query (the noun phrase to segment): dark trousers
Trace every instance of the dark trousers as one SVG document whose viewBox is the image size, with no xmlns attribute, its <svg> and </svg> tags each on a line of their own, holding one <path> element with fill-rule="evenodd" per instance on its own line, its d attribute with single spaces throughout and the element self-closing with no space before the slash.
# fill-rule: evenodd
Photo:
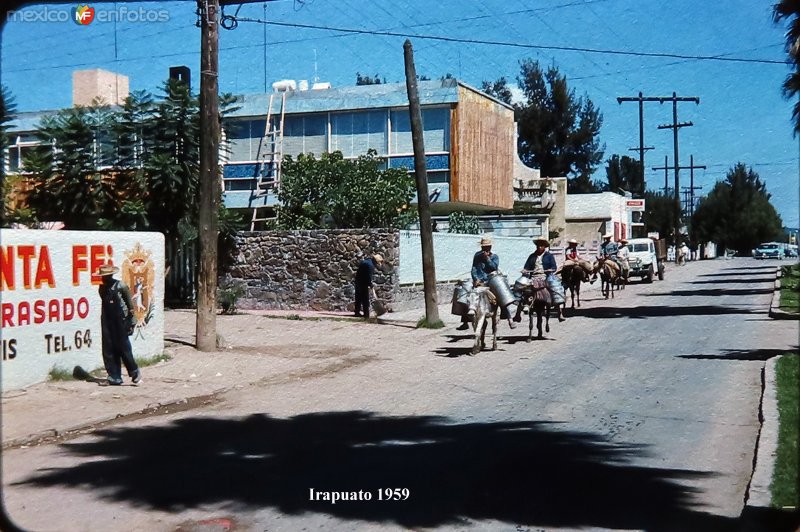
<svg viewBox="0 0 800 532">
<path fill-rule="evenodd" d="M 362 308 L 364 317 L 369 317 L 370 299 L 370 291 L 368 285 L 363 285 L 355 284 L 355 308 L 354 312 L 357 314 L 361 313 Z"/>
<path fill-rule="evenodd" d="M 121 365 L 124 364 L 128 374 L 132 378 L 139 369 L 134 359 L 129 338 L 123 330 L 116 330 L 103 324 L 102 344 L 104 365 L 110 379 L 117 381 L 121 381 Z"/>
</svg>

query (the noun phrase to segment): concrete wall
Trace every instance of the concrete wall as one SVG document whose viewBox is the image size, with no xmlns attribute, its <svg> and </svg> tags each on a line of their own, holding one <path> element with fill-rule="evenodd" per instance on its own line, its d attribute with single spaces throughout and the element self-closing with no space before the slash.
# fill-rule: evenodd
<svg viewBox="0 0 800 532">
<path fill-rule="evenodd" d="M 480 235 L 433 233 L 437 283 L 470 278 L 473 255 L 480 249 L 479 243 Z M 507 274 L 512 283 L 517 278 L 528 256 L 535 251 L 535 246 L 530 238 L 520 237 L 500 237 L 492 235 L 493 251 L 500 257 L 500 270 Z M 422 282 L 421 241 L 419 231 L 401 231 L 399 237 L 399 282 L 403 285 Z"/>
<path fill-rule="evenodd" d="M 2 390 L 16 389 L 46 380 L 51 369 L 57 367 L 71 372 L 76 364 L 89 371 L 102 366 L 102 346 L 98 289 L 100 278 L 90 275 L 108 258 L 122 270 L 114 276 L 130 285 L 132 293 L 136 291 L 137 279 L 141 281 L 141 307 L 135 303 L 138 327 L 130 338 L 135 357 L 147 358 L 163 353 L 164 320 L 163 305 L 164 283 L 164 237 L 159 233 L 129 232 L 4 230 L 0 231 L 0 304 L 2 320 Z"/>
<path fill-rule="evenodd" d="M 385 272 L 376 271 L 374 282 L 378 297 L 391 304 L 394 299 L 398 278 L 398 231 L 389 229 L 360 229 L 356 230 L 329 230 L 242 232 L 236 238 L 237 253 L 235 263 L 223 281 L 240 283 L 245 289 L 245 294 L 237 303 L 238 307 L 255 309 L 352 310 L 354 299 L 353 277 L 362 257 L 377 253 L 382 254 L 386 262 Z"/>
</svg>

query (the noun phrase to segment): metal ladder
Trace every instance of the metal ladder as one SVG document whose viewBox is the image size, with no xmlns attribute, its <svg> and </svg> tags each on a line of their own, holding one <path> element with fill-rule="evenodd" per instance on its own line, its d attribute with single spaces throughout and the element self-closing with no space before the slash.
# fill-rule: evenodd
<svg viewBox="0 0 800 532">
<path fill-rule="evenodd" d="M 260 141 L 256 159 L 256 183 L 251 198 L 253 208 L 250 231 L 254 231 L 257 223 L 271 220 L 275 217 L 259 216 L 259 211 L 267 208 L 266 199 L 271 190 L 277 190 L 280 184 L 283 150 L 282 146 L 284 126 L 286 91 L 281 91 L 280 111 L 273 113 L 276 93 L 270 93 L 264 134 Z M 263 199 L 263 203 L 257 200 Z"/>
</svg>

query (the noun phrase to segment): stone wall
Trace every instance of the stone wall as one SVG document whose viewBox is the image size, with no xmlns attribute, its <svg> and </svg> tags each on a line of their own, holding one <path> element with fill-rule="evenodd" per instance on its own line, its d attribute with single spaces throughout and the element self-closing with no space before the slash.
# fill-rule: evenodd
<svg viewBox="0 0 800 532">
<path fill-rule="evenodd" d="M 354 299 L 353 279 L 360 260 L 375 253 L 380 253 L 385 259 L 384 272 L 376 270 L 374 282 L 378 297 L 389 304 L 393 302 L 398 284 L 399 250 L 399 232 L 389 229 L 358 229 L 354 230 L 327 230 L 242 232 L 237 235 L 234 266 L 221 280 L 221 284 L 233 282 L 244 287 L 245 293 L 238 301 L 237 307 L 243 309 L 352 310 Z"/>
</svg>

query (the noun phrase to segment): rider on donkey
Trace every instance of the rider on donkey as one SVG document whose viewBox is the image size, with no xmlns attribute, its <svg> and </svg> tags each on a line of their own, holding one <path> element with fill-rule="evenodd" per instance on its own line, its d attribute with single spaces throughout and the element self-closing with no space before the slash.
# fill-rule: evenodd
<svg viewBox="0 0 800 532">
<path fill-rule="evenodd" d="M 600 267 L 604 263 L 608 263 L 615 271 L 616 275 L 619 275 L 621 270 L 621 265 L 618 259 L 618 252 L 619 248 L 617 243 L 611 240 L 613 236 L 610 232 L 603 235 L 603 241 L 598 252 Z M 598 268 L 595 272 L 592 281 L 596 280 Z"/>
<path fill-rule="evenodd" d="M 475 253 L 472 264 L 471 275 L 473 282 L 473 287 L 483 286 L 488 285 L 489 274 L 498 271 L 500 259 L 498 255 L 492 252 L 492 240 L 488 237 L 483 237 L 480 241 L 481 250 Z M 462 317 L 462 323 L 456 330 L 467 330 L 472 320 L 470 316 L 466 315 Z M 517 326 L 509 319 L 509 325 L 512 329 Z"/>
<path fill-rule="evenodd" d="M 540 279 L 545 280 L 549 274 L 553 274 L 558 270 L 555 258 L 547 249 L 549 246 L 549 241 L 544 238 L 540 237 L 533 240 L 537 247 L 535 251 L 528 257 L 523 268 L 523 272 L 531 274 L 532 279 Z M 521 316 L 523 304 L 519 304 L 515 315 L 513 321 L 517 322 L 521 321 Z M 562 305 L 556 305 L 559 321 L 564 321 Z"/>
<path fill-rule="evenodd" d="M 592 274 L 593 270 L 590 262 L 580 257 L 577 247 L 579 242 L 573 238 L 567 241 L 568 246 L 565 252 L 565 261 L 563 265 L 559 270 L 569 266 L 578 266 L 584 270 L 587 278 Z"/>
</svg>

